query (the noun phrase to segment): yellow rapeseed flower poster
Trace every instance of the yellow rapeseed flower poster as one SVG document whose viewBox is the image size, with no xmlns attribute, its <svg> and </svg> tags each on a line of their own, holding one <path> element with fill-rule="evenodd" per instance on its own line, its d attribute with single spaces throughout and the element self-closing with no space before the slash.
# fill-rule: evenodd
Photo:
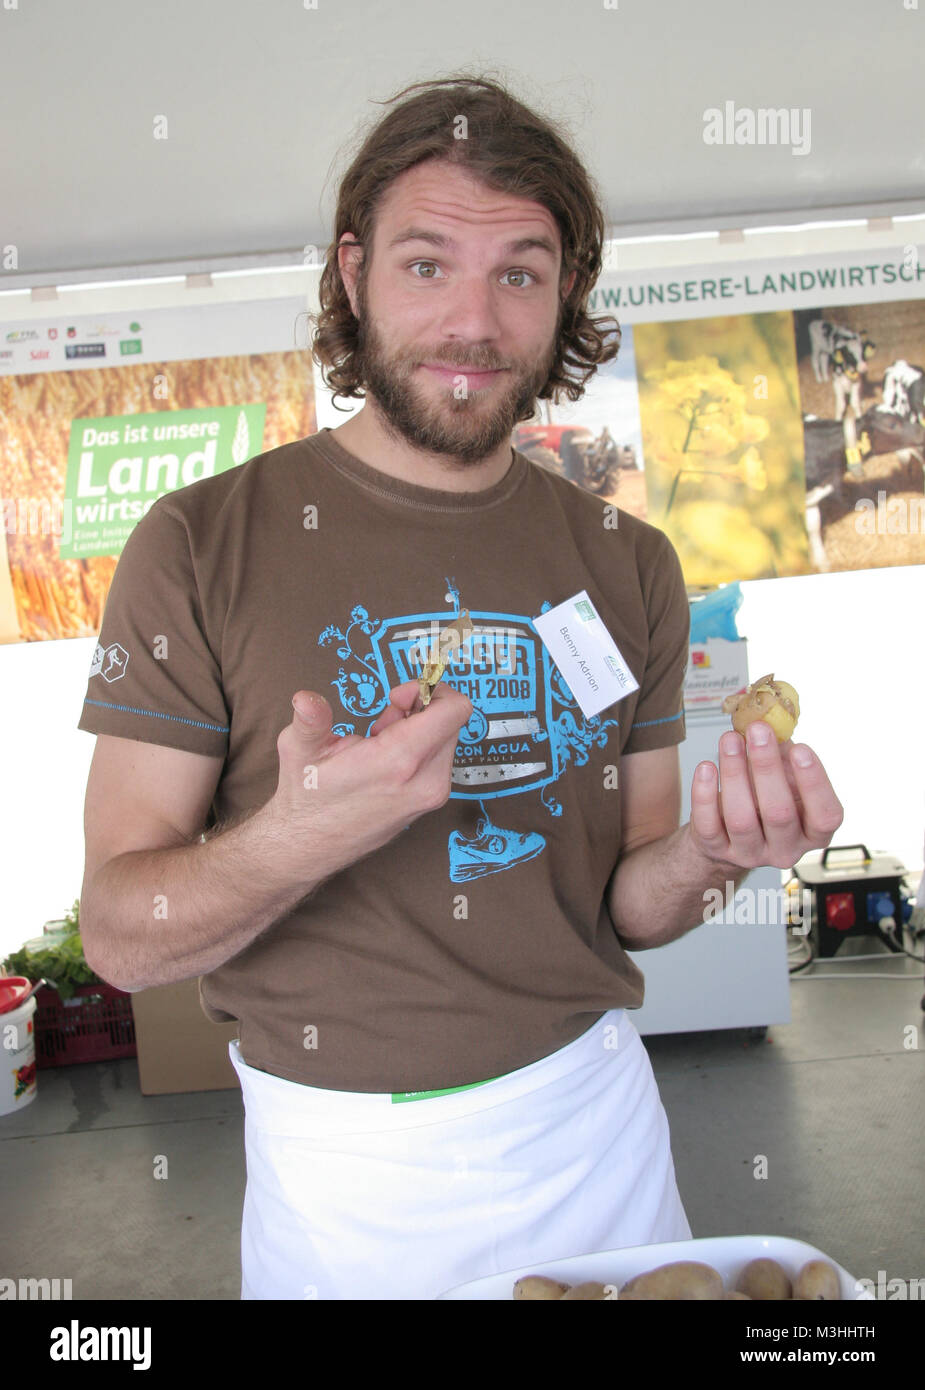
<svg viewBox="0 0 925 1390">
<path fill-rule="evenodd" d="M 688 585 L 695 586 L 815 572 L 809 556 L 806 531 L 803 433 L 792 317 L 787 311 L 757 315 L 635 325 L 634 336 L 646 481 L 647 519 L 667 533 L 678 552 Z"/>
</svg>

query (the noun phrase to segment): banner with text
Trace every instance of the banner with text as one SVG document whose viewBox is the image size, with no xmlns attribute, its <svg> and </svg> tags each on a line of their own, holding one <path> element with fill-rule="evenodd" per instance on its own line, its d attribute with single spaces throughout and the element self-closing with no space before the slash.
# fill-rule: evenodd
<svg viewBox="0 0 925 1390">
<path fill-rule="evenodd" d="M 134 525 L 159 497 L 242 464 L 265 451 L 316 432 L 314 382 L 311 355 L 296 346 L 304 298 L 288 297 L 89 316 L 71 316 L 0 325 L 0 643 L 96 635 L 117 559 Z"/>
<path fill-rule="evenodd" d="M 917 244 L 859 254 L 846 252 L 709 266 L 605 273 L 589 296 L 590 315 L 617 318 L 623 332 L 619 356 L 599 369 L 579 402 L 540 402 L 542 421 L 517 427 L 514 444 L 534 460 L 665 531 L 679 552 L 687 584 L 696 589 L 739 580 L 925 563 L 925 262 Z"/>
</svg>

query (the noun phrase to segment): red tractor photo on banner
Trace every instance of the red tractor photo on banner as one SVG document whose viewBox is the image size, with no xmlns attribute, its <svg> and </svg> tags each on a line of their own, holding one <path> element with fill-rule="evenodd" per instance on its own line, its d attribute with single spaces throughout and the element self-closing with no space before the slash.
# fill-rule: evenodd
<svg viewBox="0 0 925 1390">
<path fill-rule="evenodd" d="M 622 469 L 636 470 L 638 466 L 635 450 L 630 446 L 618 446 L 605 424 L 597 436 L 590 428 L 571 425 L 524 425 L 514 431 L 513 446 L 533 461 L 598 495 L 607 497 L 616 493 Z"/>
</svg>

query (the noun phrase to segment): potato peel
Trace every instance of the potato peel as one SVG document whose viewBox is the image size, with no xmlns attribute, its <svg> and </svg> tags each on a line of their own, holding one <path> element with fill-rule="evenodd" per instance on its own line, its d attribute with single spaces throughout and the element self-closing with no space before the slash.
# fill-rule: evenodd
<svg viewBox="0 0 925 1390">
<path fill-rule="evenodd" d="M 433 691 L 445 672 L 448 658 L 459 650 L 474 630 L 468 610 L 463 610 L 459 617 L 440 630 L 436 643 L 431 649 L 418 681 L 421 704 L 425 709 L 430 702 Z"/>
</svg>

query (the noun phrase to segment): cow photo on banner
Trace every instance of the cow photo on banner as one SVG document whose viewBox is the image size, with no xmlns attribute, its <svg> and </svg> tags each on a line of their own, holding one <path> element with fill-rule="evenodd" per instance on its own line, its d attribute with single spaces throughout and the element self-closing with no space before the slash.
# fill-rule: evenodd
<svg viewBox="0 0 925 1390">
<path fill-rule="evenodd" d="M 814 567 L 820 571 L 917 564 L 925 561 L 925 369 L 925 303 L 909 301 L 801 310 L 793 314 L 803 416 L 805 455 L 807 524 Z"/>
</svg>

